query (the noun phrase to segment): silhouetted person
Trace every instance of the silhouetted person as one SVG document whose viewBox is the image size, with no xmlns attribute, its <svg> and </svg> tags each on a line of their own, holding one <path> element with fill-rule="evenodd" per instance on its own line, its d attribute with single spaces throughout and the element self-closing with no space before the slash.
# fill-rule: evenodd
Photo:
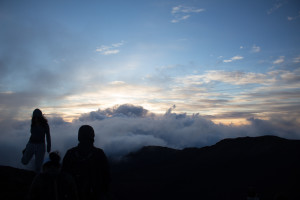
<svg viewBox="0 0 300 200">
<path fill-rule="evenodd" d="M 31 135 L 29 140 L 26 146 L 26 148 L 23 152 L 23 156 L 21 160 L 21 162 L 26 166 L 35 154 L 35 170 L 36 172 L 40 172 L 42 164 L 44 160 L 45 151 L 46 147 L 45 142 L 45 137 L 46 135 L 47 143 L 47 152 L 49 153 L 51 150 L 51 144 L 50 129 L 47 120 L 39 109 L 35 109 L 33 112 L 32 116 L 31 125 L 31 130 L 30 128 Z"/>
<path fill-rule="evenodd" d="M 62 170 L 71 174 L 74 178 L 77 184 L 80 199 L 83 200 L 98 199 L 96 200 L 102 199 L 108 195 L 109 183 L 110 179 L 108 162 L 105 154 L 102 149 L 94 147 L 94 139 L 95 135 L 92 127 L 88 125 L 84 125 L 80 127 L 78 133 L 78 137 L 79 143 L 76 147 L 69 149 L 64 157 L 63 162 Z"/>
<path fill-rule="evenodd" d="M 44 163 L 43 168 L 43 172 L 37 175 L 34 179 L 30 188 L 28 196 L 29 200 L 77 200 L 79 199 L 77 191 L 76 184 L 72 176 L 66 173 L 60 172 L 60 158 L 58 152 L 51 152 L 49 155 L 49 160 Z"/>
</svg>

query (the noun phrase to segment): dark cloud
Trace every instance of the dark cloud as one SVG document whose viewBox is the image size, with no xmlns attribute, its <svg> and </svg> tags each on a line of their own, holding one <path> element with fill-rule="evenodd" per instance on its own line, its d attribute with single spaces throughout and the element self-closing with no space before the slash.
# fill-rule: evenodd
<svg viewBox="0 0 300 200">
<path fill-rule="evenodd" d="M 147 115 L 148 111 L 142 107 L 140 106 L 136 106 L 128 104 L 124 104 L 126 105 L 117 106 L 119 107 L 113 109 L 113 113 L 117 114 L 118 115 L 124 115 L 128 117 L 145 117 Z"/>
<path fill-rule="evenodd" d="M 48 121 L 48 123 L 53 125 L 54 126 L 59 126 L 70 125 L 70 123 L 65 121 L 64 120 L 62 117 L 51 117 Z"/>
<path fill-rule="evenodd" d="M 291 114 L 289 113 L 288 115 L 280 114 L 276 114 L 270 115 L 270 119 L 268 120 L 256 119 L 252 118 L 248 119 L 251 123 L 251 127 L 254 128 L 259 135 L 267 134 L 270 135 L 274 135 L 285 138 L 294 139 L 300 139 L 300 131 L 298 130 L 299 126 L 299 114 L 297 113 Z"/>
<path fill-rule="evenodd" d="M 147 116 L 148 112 L 149 111 L 140 106 L 136 106 L 129 104 L 125 104 L 123 105 L 117 106 L 103 110 L 99 109 L 97 111 L 93 111 L 89 113 L 84 114 L 79 117 L 79 121 L 83 121 L 81 122 L 88 121 L 101 120 L 105 119 L 109 117 L 143 117 Z"/>
<path fill-rule="evenodd" d="M 53 150 L 59 150 L 63 156 L 66 150 L 77 144 L 77 135 L 79 127 L 84 124 L 88 124 L 93 126 L 96 134 L 95 141 L 95 145 L 104 149 L 109 157 L 119 158 L 146 145 L 155 145 L 164 146 L 181 149 L 188 147 L 201 147 L 214 144 L 219 141 L 225 138 L 231 138 L 249 136 L 274 135 L 291 139 L 300 139 L 300 131 L 299 123 L 296 116 L 274 116 L 269 120 L 265 120 L 253 118 L 249 118 L 249 125 L 236 126 L 220 124 L 216 124 L 207 118 L 198 114 L 190 115 L 183 113 L 174 113 L 176 106 L 172 106 L 164 115 L 157 115 L 151 114 L 142 107 L 127 104 L 103 110 L 99 110 L 82 115 L 78 120 L 75 120 L 71 123 L 66 122 L 60 117 L 49 118 L 53 146 Z M 25 146 L 30 134 L 30 119 L 23 121 L 18 121 L 8 120 L 0 122 L 1 131 L 0 138 L 0 150 L 1 154 L 0 161 L 0 165 L 9 165 L 19 167 L 25 167 L 20 164 L 21 152 Z"/>
</svg>

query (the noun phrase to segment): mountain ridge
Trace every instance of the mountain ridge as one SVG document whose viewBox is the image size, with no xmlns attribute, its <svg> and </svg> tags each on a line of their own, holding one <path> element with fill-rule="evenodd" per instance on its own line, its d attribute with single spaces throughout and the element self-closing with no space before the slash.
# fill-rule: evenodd
<svg viewBox="0 0 300 200">
<path fill-rule="evenodd" d="M 259 137 L 249 137 L 231 138 L 222 140 L 213 145 L 200 148 L 187 148 L 179 150 L 166 147 L 154 146 L 146 146 L 135 152 L 128 154 L 125 159 L 119 162 L 111 162 L 112 186 L 112 193 L 116 199 L 128 199 L 132 200 L 143 199 L 209 199 L 213 200 L 222 199 L 246 199 L 247 191 L 249 187 L 254 188 L 261 199 L 272 199 L 279 193 L 284 195 L 289 199 L 300 199 L 299 190 L 300 192 L 300 140 L 291 140 L 273 136 L 263 136 Z M 0 166 L 1 188 L 1 193 L 8 199 L 24 199 L 31 181 L 34 176 L 33 172 L 28 171 L 5 166 Z"/>
<path fill-rule="evenodd" d="M 156 190 L 163 197 L 159 199 L 197 199 L 197 197 L 201 197 L 205 199 L 241 199 L 246 198 L 248 188 L 252 187 L 256 188 L 262 199 L 273 199 L 277 192 L 283 193 L 290 199 L 300 199 L 296 188 L 300 189 L 299 185 L 300 175 L 298 171 L 300 164 L 300 140 L 290 140 L 274 136 L 262 136 L 260 137 L 242 137 L 222 140 L 214 145 L 198 148 L 186 148 L 182 150 L 176 150 L 164 147 L 143 147 L 138 151 L 130 154 L 124 162 L 119 164 L 118 169 L 124 168 L 124 171 L 120 170 L 115 179 L 119 182 L 143 183 L 127 187 L 118 185 L 117 187 L 125 197 L 127 192 L 139 188 L 140 193 L 135 199 L 141 198 L 145 199 L 158 199 L 149 193 L 150 188 Z M 142 194 L 148 194 L 147 198 Z"/>
</svg>

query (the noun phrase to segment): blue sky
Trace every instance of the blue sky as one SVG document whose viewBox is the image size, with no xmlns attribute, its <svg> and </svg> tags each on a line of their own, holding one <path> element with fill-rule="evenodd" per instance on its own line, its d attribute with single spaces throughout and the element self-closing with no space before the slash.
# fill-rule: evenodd
<svg viewBox="0 0 300 200">
<path fill-rule="evenodd" d="M 223 1 L 219 0 L 201 1 L 192 0 L 178 1 L 169 0 L 111 1 L 10 1 L 2 0 L 0 4 L 0 120 L 11 119 L 25 120 L 34 108 L 39 107 L 50 117 L 61 116 L 67 121 L 75 120 L 82 114 L 101 109 L 111 108 L 116 105 L 131 104 L 140 106 L 154 113 L 165 113 L 167 109 L 176 104 L 176 112 L 189 114 L 198 113 L 216 122 L 240 124 L 247 123 L 248 118 L 269 119 L 277 115 L 295 118 L 299 121 L 300 94 L 300 2 L 296 0 L 237 0 Z"/>
</svg>

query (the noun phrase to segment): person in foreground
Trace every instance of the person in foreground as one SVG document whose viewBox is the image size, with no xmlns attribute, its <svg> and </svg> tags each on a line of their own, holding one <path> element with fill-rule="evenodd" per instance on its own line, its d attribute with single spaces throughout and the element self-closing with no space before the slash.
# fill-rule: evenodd
<svg viewBox="0 0 300 200">
<path fill-rule="evenodd" d="M 28 196 L 28 200 L 77 200 L 79 199 L 77 191 L 76 184 L 72 176 L 68 174 L 61 172 L 60 171 L 61 164 L 60 163 L 61 158 L 58 152 L 52 152 L 48 155 L 50 160 L 46 160 L 43 165 L 42 173 L 38 174 L 34 179 L 31 185 Z"/>
<path fill-rule="evenodd" d="M 69 149 L 64 157 L 62 167 L 62 171 L 69 173 L 73 176 L 77 185 L 80 200 L 98 200 L 102 199 L 109 198 L 108 194 L 109 188 L 110 178 L 108 161 L 106 156 L 103 150 L 94 146 L 94 139 L 95 135 L 94 130 L 90 125 L 84 125 L 79 128 L 78 135 L 78 139 L 79 143 L 76 147 Z"/>
<path fill-rule="evenodd" d="M 39 173 L 44 160 L 46 146 L 45 145 L 45 137 L 46 135 L 47 145 L 47 152 L 49 153 L 51 150 L 51 144 L 50 129 L 47 120 L 42 113 L 42 111 L 36 108 L 33 112 L 32 116 L 31 125 L 31 130 L 30 128 L 31 135 L 26 147 L 23 151 L 23 156 L 21 160 L 21 162 L 26 166 L 35 154 L 35 170 L 38 174 Z"/>
</svg>

